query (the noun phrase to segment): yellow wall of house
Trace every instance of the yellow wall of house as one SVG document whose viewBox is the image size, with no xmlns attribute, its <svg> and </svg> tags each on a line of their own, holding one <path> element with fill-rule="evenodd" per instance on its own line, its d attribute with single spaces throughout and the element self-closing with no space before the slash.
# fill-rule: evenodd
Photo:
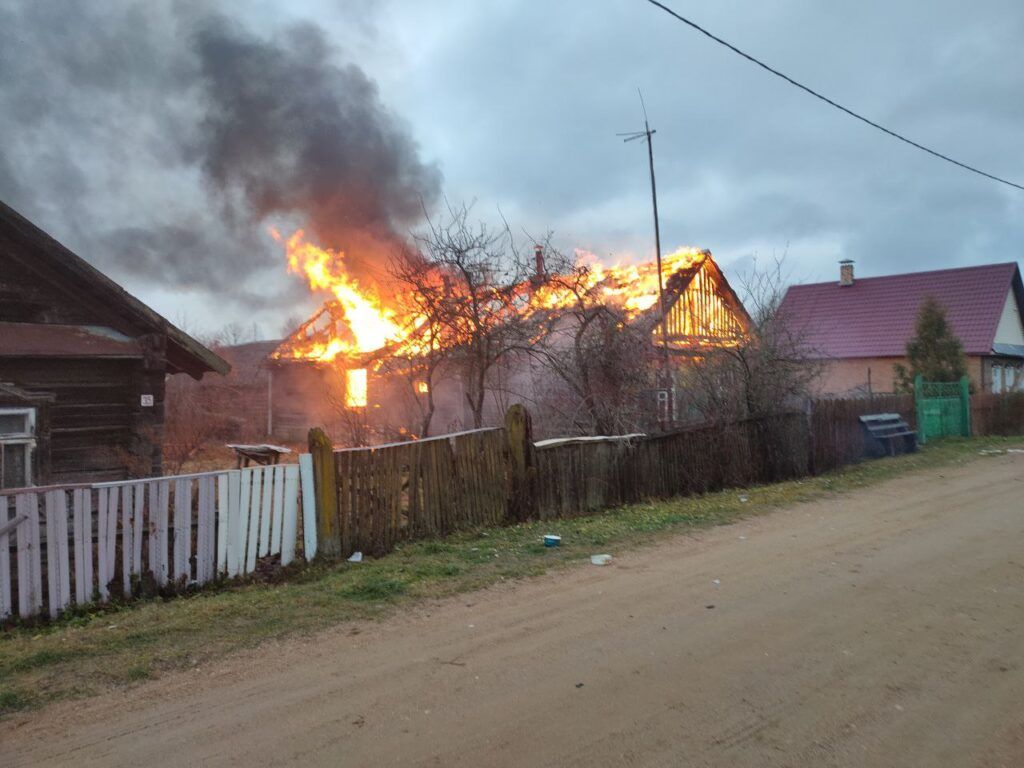
<svg viewBox="0 0 1024 768">
<path fill-rule="evenodd" d="M 869 387 L 874 392 L 894 392 L 896 385 L 896 378 L 894 367 L 897 363 L 907 364 L 905 358 L 863 358 L 826 361 L 822 362 L 822 372 L 815 384 L 815 388 L 819 393 L 833 395 L 866 394 Z M 968 356 L 968 373 L 972 383 L 977 391 L 982 391 L 984 382 L 987 392 L 988 377 L 987 372 L 983 375 L 983 358 L 976 356 Z"/>
</svg>

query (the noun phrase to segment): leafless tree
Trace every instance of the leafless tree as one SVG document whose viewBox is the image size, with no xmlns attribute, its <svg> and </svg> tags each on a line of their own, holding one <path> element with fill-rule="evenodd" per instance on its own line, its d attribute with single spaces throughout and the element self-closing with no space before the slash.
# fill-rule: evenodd
<svg viewBox="0 0 1024 768">
<path fill-rule="evenodd" d="M 585 434 L 616 434 L 638 430 L 642 422 L 642 390 L 651 386 L 653 350 L 646 327 L 641 324 L 632 324 L 621 309 L 609 304 L 595 287 L 589 267 L 574 262 L 550 246 L 549 237 L 543 245 L 548 270 L 541 285 L 537 286 L 531 318 L 534 326 L 530 341 L 522 350 L 540 365 L 535 385 L 539 407 L 561 417 L 563 427 Z M 549 311 L 544 297 L 550 297 L 556 306 Z"/>
<path fill-rule="evenodd" d="M 470 207 L 449 205 L 441 219 L 427 218 L 426 230 L 416 236 L 420 269 L 419 276 L 411 274 L 408 268 L 399 268 L 395 277 L 411 288 L 427 317 L 425 335 L 462 382 L 466 402 L 476 427 L 482 426 L 485 401 L 489 390 L 488 378 L 495 366 L 520 343 L 523 331 L 522 293 L 525 276 L 511 231 L 507 224 L 497 228 L 470 221 Z"/>
<path fill-rule="evenodd" d="M 195 381 L 176 381 L 172 379 L 172 386 L 168 386 L 165 395 L 165 415 L 163 437 L 163 469 L 165 474 L 180 474 L 206 448 L 219 442 L 225 430 L 224 419 L 218 414 L 210 413 L 205 390 Z M 186 377 L 175 377 L 180 380 Z"/>
<path fill-rule="evenodd" d="M 346 447 L 363 447 L 371 445 L 374 441 L 374 431 L 369 421 L 366 407 L 351 407 L 347 402 L 343 389 L 333 388 L 327 390 L 325 396 L 326 402 L 337 418 L 333 427 L 340 430 L 341 434 L 334 437 Z"/>
<path fill-rule="evenodd" d="M 429 437 L 432 421 L 436 410 L 435 391 L 444 365 L 454 354 L 460 341 L 448 330 L 452 285 L 444 280 L 437 266 L 426 261 L 419 252 L 404 250 L 391 257 L 389 272 L 398 288 L 396 299 L 402 316 L 414 318 L 415 326 L 411 331 L 409 341 L 390 355 L 383 364 L 388 371 L 397 374 L 404 382 L 408 395 L 418 410 L 420 437 Z"/>
<path fill-rule="evenodd" d="M 793 326 L 780 310 L 786 283 L 783 256 L 766 269 L 755 269 L 739 278 L 752 326 L 740 343 L 704 349 L 698 360 L 683 369 L 681 379 L 684 401 L 707 421 L 725 422 L 770 416 L 799 405 L 812 395 L 814 382 L 821 374 L 823 368 L 798 328 Z"/>
</svg>

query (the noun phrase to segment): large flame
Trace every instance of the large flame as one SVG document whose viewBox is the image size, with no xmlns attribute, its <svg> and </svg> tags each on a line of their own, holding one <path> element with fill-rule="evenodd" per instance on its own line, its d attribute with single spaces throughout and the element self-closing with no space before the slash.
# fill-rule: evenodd
<svg viewBox="0 0 1024 768">
<path fill-rule="evenodd" d="M 327 343 L 317 342 L 304 349 L 295 349 L 296 357 L 330 361 L 341 355 L 361 354 L 378 350 L 389 344 L 402 341 L 408 333 L 395 318 L 395 313 L 384 305 L 374 291 L 362 286 L 345 270 L 343 253 L 309 243 L 304 239 L 304 232 L 300 228 L 284 241 L 289 271 L 304 275 L 312 290 L 330 290 L 344 313 L 351 340 L 334 335 Z M 281 243 L 282 238 L 279 232 L 271 230 L 272 236 Z"/>
<path fill-rule="evenodd" d="M 402 315 L 401 311 L 386 304 L 372 287 L 360 284 L 346 269 L 344 253 L 307 242 L 301 229 L 284 239 L 276 230 L 271 230 L 272 237 L 284 244 L 289 270 L 305 277 L 311 289 L 332 293 L 343 316 L 341 327 L 313 328 L 305 335 L 298 333 L 276 352 L 277 356 L 328 362 L 347 357 L 354 358 L 389 347 L 414 356 L 425 346 L 419 330 L 425 321 L 423 317 Z M 656 262 L 603 264 L 591 253 L 579 250 L 576 254 L 576 270 L 571 279 L 555 275 L 552 279 L 523 283 L 520 307 L 525 314 L 584 306 L 615 306 L 629 320 L 657 306 L 659 294 L 658 273 Z M 662 257 L 662 281 L 666 286 L 673 275 L 699 264 L 708 252 L 687 248 Z M 355 381 L 350 378 L 348 385 L 354 399 L 365 403 L 365 378 Z M 410 302 L 395 301 L 392 306 L 414 305 Z"/>
<path fill-rule="evenodd" d="M 576 250 L 577 275 L 571 280 L 554 279 L 543 284 L 531 295 L 530 303 L 535 308 L 553 309 L 573 307 L 582 303 L 588 306 L 601 304 L 614 306 L 623 310 L 626 318 L 630 319 L 656 306 L 659 298 L 659 287 L 657 263 L 652 261 L 638 264 L 620 263 L 610 266 L 603 265 L 591 252 Z M 686 248 L 662 257 L 662 283 L 665 288 L 672 275 L 696 265 L 706 256 L 706 252 L 696 249 Z"/>
</svg>

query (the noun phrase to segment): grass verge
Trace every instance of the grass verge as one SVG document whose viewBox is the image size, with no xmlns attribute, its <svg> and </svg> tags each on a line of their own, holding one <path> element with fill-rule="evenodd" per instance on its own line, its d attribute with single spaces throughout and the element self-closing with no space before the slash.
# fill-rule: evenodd
<svg viewBox="0 0 1024 768">
<path fill-rule="evenodd" d="M 404 544 L 389 556 L 357 565 L 345 563 L 318 563 L 277 584 L 242 584 L 163 601 L 150 601 L 78 612 L 44 627 L 12 627 L 0 634 L 0 716 L 63 698 L 88 696 L 109 688 L 147 680 L 167 670 L 191 667 L 271 638 L 316 631 L 348 620 L 378 617 L 409 601 L 477 589 L 499 581 L 529 577 L 584 558 L 597 551 L 617 551 L 643 544 L 666 534 L 723 524 L 784 506 L 865 487 L 916 469 L 931 468 L 985 458 L 978 451 L 1021 445 L 1020 437 L 945 441 L 908 456 L 862 463 L 828 475 L 766 486 L 627 506 L 592 516 L 463 533 L 443 539 Z M 561 548 L 545 549 L 540 541 L 543 534 L 554 530 L 564 537 Z"/>
</svg>

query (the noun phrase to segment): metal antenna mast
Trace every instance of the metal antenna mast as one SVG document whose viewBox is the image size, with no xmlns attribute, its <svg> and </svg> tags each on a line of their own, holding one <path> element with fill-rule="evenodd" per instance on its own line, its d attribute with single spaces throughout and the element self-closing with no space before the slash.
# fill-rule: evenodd
<svg viewBox="0 0 1024 768">
<path fill-rule="evenodd" d="M 644 130 L 620 133 L 615 134 L 623 137 L 626 143 L 642 138 L 646 139 L 648 154 L 654 226 L 659 303 L 663 358 L 662 363 L 662 379 L 668 398 L 666 415 L 663 421 L 663 429 L 672 418 L 674 395 L 670 373 L 667 326 L 667 320 L 662 269 L 662 254 L 660 242 L 660 231 L 653 152 L 652 137 L 656 131 L 650 128 L 642 93 L 638 87 L 638 92 L 644 118 Z"/>
</svg>

